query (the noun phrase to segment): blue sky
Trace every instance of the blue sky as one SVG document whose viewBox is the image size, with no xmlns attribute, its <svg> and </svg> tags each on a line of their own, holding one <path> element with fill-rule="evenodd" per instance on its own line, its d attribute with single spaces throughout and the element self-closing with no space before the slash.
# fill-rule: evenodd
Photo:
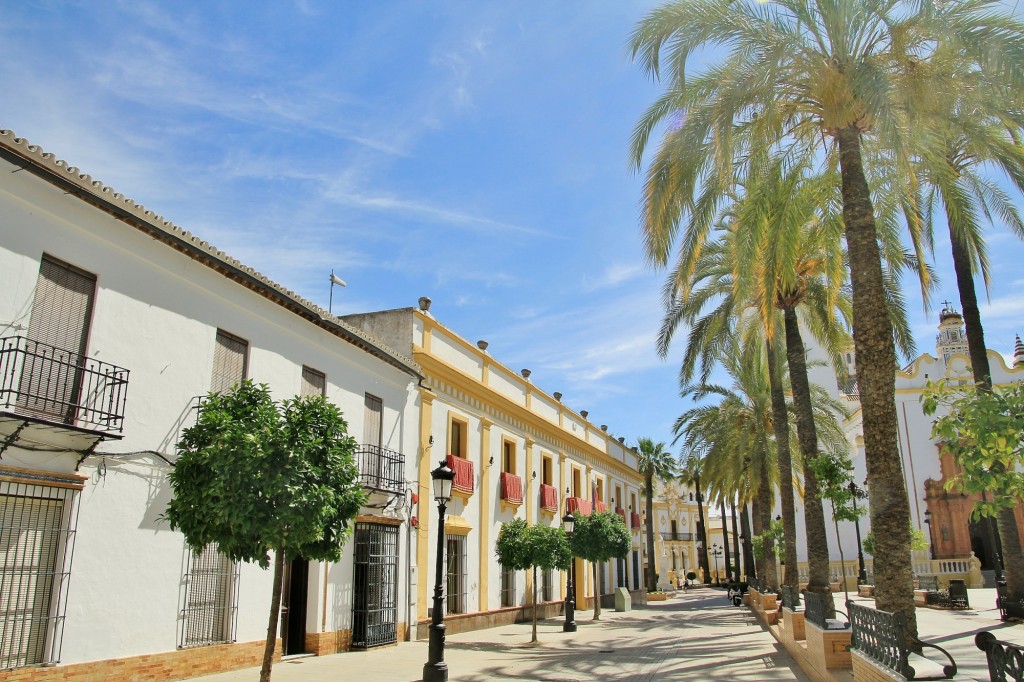
<svg viewBox="0 0 1024 682">
<path fill-rule="evenodd" d="M 419 296 L 430 296 L 436 318 L 470 340 L 487 339 L 494 357 L 516 369 L 528 367 L 536 384 L 633 443 L 641 435 L 669 441 L 672 421 L 686 407 L 678 397 L 675 375 L 682 344 L 663 362 L 654 351 L 662 275 L 644 267 L 637 224 L 639 181 L 627 168 L 628 137 L 636 120 L 658 91 L 629 60 L 624 44 L 631 28 L 656 2 L 637 0 L 338 2 L 297 1 L 289 3 L 18 2 L 6 4 L 0 31 L 0 128 L 8 128 L 326 308 L 331 268 L 349 284 L 335 291 L 334 311 L 339 314 L 415 305 Z M 1011 354 L 1014 333 L 1024 333 L 1024 249 L 1017 238 L 996 227 L 990 237 L 994 269 L 992 300 L 982 311 L 990 347 Z M 914 291 L 908 291 L 919 350 L 933 352 L 936 311 L 926 316 Z M 933 300 L 957 300 L 945 241 L 938 242 L 936 264 L 943 283 Z"/>
</svg>

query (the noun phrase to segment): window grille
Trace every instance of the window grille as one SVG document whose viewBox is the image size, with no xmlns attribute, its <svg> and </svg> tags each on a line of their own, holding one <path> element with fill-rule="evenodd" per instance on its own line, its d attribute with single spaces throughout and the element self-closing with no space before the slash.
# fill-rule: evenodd
<svg viewBox="0 0 1024 682">
<path fill-rule="evenodd" d="M 78 488 L 41 485 L 15 480 L 0 480 L 0 669 L 47 663 L 59 663 L 79 506 Z"/>
<path fill-rule="evenodd" d="M 247 358 L 248 342 L 222 330 L 217 330 L 211 385 L 211 391 L 216 392 L 230 391 L 234 386 L 245 379 L 247 371 Z"/>
<path fill-rule="evenodd" d="M 325 396 L 326 378 L 324 373 L 309 367 L 303 365 L 302 369 L 300 393 L 301 397 Z"/>
<path fill-rule="evenodd" d="M 363 649 L 397 642 L 397 621 L 399 546 L 399 526 L 371 523 L 357 523 L 355 527 L 354 547 L 355 551 L 354 574 L 352 648 Z"/>
<path fill-rule="evenodd" d="M 210 543 L 199 552 L 189 551 L 188 561 L 185 577 L 184 604 L 182 612 L 182 628 L 179 646 L 183 648 L 231 642 L 235 641 L 238 598 L 239 566 L 220 551 L 216 543 Z"/>
<path fill-rule="evenodd" d="M 515 569 L 501 568 L 500 585 L 501 607 L 511 607 L 516 606 L 515 573 Z"/>
<path fill-rule="evenodd" d="M 446 592 L 446 612 L 452 614 L 466 613 L 467 577 L 467 567 L 466 536 L 446 534 L 446 561 L 447 569 Z"/>
<path fill-rule="evenodd" d="M 554 600 L 553 591 L 553 572 L 550 570 L 546 570 L 542 572 L 542 601 L 549 602 Z"/>
</svg>

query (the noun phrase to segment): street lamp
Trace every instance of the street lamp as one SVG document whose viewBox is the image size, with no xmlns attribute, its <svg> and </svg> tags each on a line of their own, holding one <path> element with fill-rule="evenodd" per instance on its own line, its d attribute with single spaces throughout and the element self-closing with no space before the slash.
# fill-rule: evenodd
<svg viewBox="0 0 1024 682">
<path fill-rule="evenodd" d="M 715 559 L 715 583 L 716 585 L 720 584 L 718 569 L 718 557 L 722 556 L 723 550 L 716 544 L 718 543 L 713 543 L 711 554 Z"/>
<path fill-rule="evenodd" d="M 926 509 L 924 516 L 924 523 L 929 526 L 929 547 L 930 559 L 934 561 L 935 559 L 934 538 L 931 529 L 931 509 Z"/>
<path fill-rule="evenodd" d="M 423 682 L 446 682 L 448 678 L 448 667 L 444 660 L 445 632 L 446 627 L 443 621 L 443 589 L 442 576 L 444 571 L 445 527 L 446 507 L 450 500 L 455 473 L 442 461 L 439 467 L 431 472 L 434 498 L 438 505 L 439 515 L 434 595 L 431 624 L 429 628 L 428 660 L 423 669 Z"/>
<path fill-rule="evenodd" d="M 571 562 L 567 575 L 566 595 L 564 608 L 565 614 L 565 621 L 563 625 L 563 632 L 577 632 L 577 627 L 574 616 L 575 603 L 574 599 L 573 566 Z M 575 519 L 571 513 L 566 513 L 562 520 L 564 530 L 568 538 L 570 545 L 570 555 L 572 563 L 571 545 L 572 537 L 574 530 Z"/>
<path fill-rule="evenodd" d="M 858 553 L 858 577 L 857 581 L 858 585 L 867 584 L 867 578 L 860 531 L 859 526 L 859 517 L 857 503 L 858 498 L 864 499 L 866 496 L 866 492 L 857 486 L 855 481 L 851 480 L 847 488 L 851 493 Z M 926 517 L 928 516 L 928 512 L 926 512 Z"/>
</svg>

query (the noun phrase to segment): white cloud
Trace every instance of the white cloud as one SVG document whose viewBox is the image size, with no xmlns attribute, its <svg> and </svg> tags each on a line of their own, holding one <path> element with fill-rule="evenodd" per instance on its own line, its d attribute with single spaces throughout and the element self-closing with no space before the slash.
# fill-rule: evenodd
<svg viewBox="0 0 1024 682">
<path fill-rule="evenodd" d="M 615 287 L 643 275 L 645 271 L 642 265 L 635 263 L 617 263 L 609 265 L 598 277 L 592 277 L 588 271 L 583 277 L 583 285 L 585 290 L 589 292 Z"/>
</svg>

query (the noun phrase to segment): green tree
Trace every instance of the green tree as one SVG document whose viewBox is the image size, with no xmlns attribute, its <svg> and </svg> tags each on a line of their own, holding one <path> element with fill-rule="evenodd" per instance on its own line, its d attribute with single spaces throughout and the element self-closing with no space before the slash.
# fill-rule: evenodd
<svg viewBox="0 0 1024 682">
<path fill-rule="evenodd" d="M 637 470 L 644 478 L 644 493 L 646 509 L 646 536 L 648 565 L 646 578 L 648 591 L 656 591 L 657 585 L 654 557 L 653 501 L 654 491 L 654 478 L 667 482 L 678 474 L 678 463 L 672 454 L 667 450 L 664 442 L 655 443 L 651 438 L 639 438 L 637 445 Z M 599 614 L 599 604 L 595 613 Z"/>
<path fill-rule="evenodd" d="M 599 620 L 601 611 L 600 600 L 600 588 L 598 580 L 598 564 L 615 559 L 625 559 L 630 550 L 632 542 L 630 534 L 621 516 L 611 511 L 604 511 L 576 517 L 574 530 L 571 544 L 573 556 L 579 557 L 592 563 L 594 582 L 594 620 Z"/>
<path fill-rule="evenodd" d="M 571 565 L 571 556 L 569 543 L 563 528 L 541 525 L 528 526 L 524 519 L 516 519 L 511 522 L 503 523 L 500 529 L 496 545 L 496 554 L 499 562 L 503 567 L 515 570 L 533 571 L 532 617 L 532 634 L 531 643 L 537 643 L 537 569 L 550 570 L 568 570 Z"/>
<path fill-rule="evenodd" d="M 850 487 L 852 481 L 852 463 L 846 452 L 836 451 L 815 456 L 808 465 L 813 469 L 820 484 L 821 499 L 831 501 L 832 514 L 841 564 L 844 568 L 842 580 L 847 602 L 849 598 L 845 574 L 845 557 L 839 532 L 839 520 L 853 522 L 861 517 L 865 510 L 861 507 L 854 507 L 854 492 Z"/>
<path fill-rule="evenodd" d="M 186 430 L 177 446 L 178 458 L 169 478 L 173 495 L 165 514 L 172 529 L 181 531 L 194 553 L 213 543 L 232 561 L 255 562 L 265 569 L 273 563 L 273 592 L 261 678 L 261 682 L 270 680 L 273 651 L 276 642 L 284 561 L 300 557 L 321 561 L 339 562 L 343 545 L 351 533 L 350 523 L 367 499 L 353 455 L 357 443 L 347 435 L 347 425 L 338 408 L 321 397 L 290 399 L 278 404 L 271 398 L 268 387 L 247 380 L 229 392 L 208 394 L 194 426 Z"/>
<path fill-rule="evenodd" d="M 1008 537 L 1007 528 L 1002 522 L 1002 515 L 1008 511 L 1009 515 L 1024 498 L 1024 474 L 1020 470 L 1024 464 L 1024 383 L 1017 383 L 1007 387 L 996 387 L 992 390 L 981 390 L 975 385 L 957 385 L 946 380 L 928 384 L 922 397 L 925 414 L 934 415 L 942 408 L 945 412 L 933 422 L 932 437 L 937 438 L 963 471 L 947 482 L 947 488 L 984 496 L 975 505 L 972 515 L 976 519 L 983 517 L 998 517 L 1000 537 L 1004 548 L 1020 548 L 1018 537 Z M 1007 561 L 1007 590 L 1013 595 L 1024 594 L 1024 575 L 1014 563 Z"/>
<path fill-rule="evenodd" d="M 904 560 L 910 541 L 901 530 L 911 519 L 900 461 L 890 455 L 898 450 L 894 371 L 897 364 L 893 327 L 887 306 L 879 234 L 866 164 L 879 158 L 901 171 L 909 169 L 911 130 L 931 121 L 917 114 L 935 111 L 934 101 L 949 100 L 981 80 L 992 80 L 1012 93 L 1024 90 L 1024 34 L 1019 23 L 992 2 L 909 3 L 892 0 L 783 0 L 764 4 L 729 0 L 678 0 L 654 10 L 633 30 L 632 52 L 654 78 L 665 77 L 668 87 L 637 124 L 633 139 L 633 164 L 640 168 L 651 134 L 664 129 L 664 140 L 648 167 L 643 199 L 642 221 L 647 257 L 656 264 L 665 264 L 682 224 L 687 226 L 682 249 L 698 256 L 720 199 L 734 186 L 739 166 L 756 163 L 773 149 L 793 151 L 800 158 L 826 141 L 824 162 L 840 168 L 843 219 L 851 276 L 855 347 L 873 527 L 878 530 L 880 559 L 876 564 L 876 594 L 879 607 L 903 615 L 909 637 L 917 634 L 910 565 Z M 973 79 L 944 78 L 935 45 L 948 35 L 957 41 L 959 56 L 978 66 Z M 719 48 L 724 56 L 693 76 L 686 69 L 692 57 L 710 45 Z M 920 251 L 918 212 L 913 192 L 905 195 L 911 237 Z"/>
</svg>

